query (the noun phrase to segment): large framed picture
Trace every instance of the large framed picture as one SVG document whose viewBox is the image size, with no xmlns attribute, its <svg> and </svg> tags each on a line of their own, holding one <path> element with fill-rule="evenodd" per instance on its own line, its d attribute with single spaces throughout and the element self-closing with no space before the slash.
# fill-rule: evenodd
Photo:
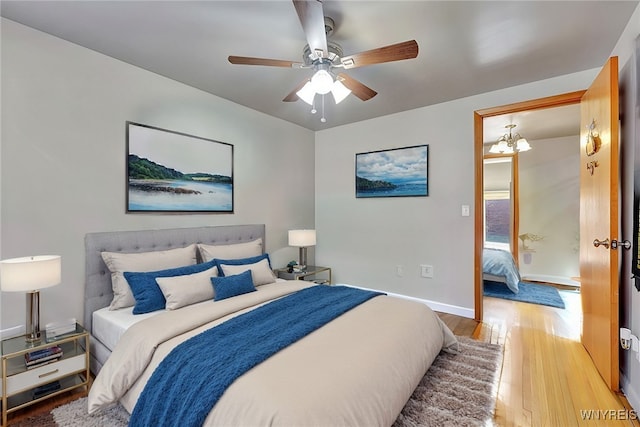
<svg viewBox="0 0 640 427">
<path fill-rule="evenodd" d="M 202 212 L 233 213 L 234 206 L 233 155 L 233 145 L 213 140 L 128 121 L 126 125 L 127 153 L 127 171 L 126 206 L 127 212 Z"/>
<path fill-rule="evenodd" d="M 428 196 L 428 145 L 415 146 L 375 151 L 356 154 L 355 176 L 356 198 L 395 197 Z"/>
</svg>

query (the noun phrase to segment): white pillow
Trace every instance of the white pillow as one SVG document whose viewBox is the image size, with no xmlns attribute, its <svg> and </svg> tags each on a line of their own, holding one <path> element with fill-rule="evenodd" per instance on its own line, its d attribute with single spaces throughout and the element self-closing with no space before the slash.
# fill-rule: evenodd
<svg viewBox="0 0 640 427">
<path fill-rule="evenodd" d="M 270 267 L 267 259 L 263 259 L 255 264 L 232 265 L 226 264 L 219 264 L 225 276 L 229 276 L 239 274 L 251 269 L 254 286 L 258 286 L 275 282 L 276 278 Z"/>
<path fill-rule="evenodd" d="M 103 260 L 111 272 L 112 283 L 112 287 L 114 295 L 111 303 L 109 309 L 114 310 L 135 305 L 135 300 L 128 283 L 124 277 L 123 272 L 145 272 L 154 271 L 196 264 L 196 243 L 186 247 L 160 251 L 133 253 L 105 252 L 101 253 Z"/>
<path fill-rule="evenodd" d="M 214 245 L 198 244 L 198 248 L 201 256 L 204 262 L 210 261 L 215 258 L 220 259 L 239 259 L 246 258 L 263 254 L 263 247 L 262 238 L 257 239 L 249 242 L 243 243 L 224 245 Z"/>
<path fill-rule="evenodd" d="M 207 300 L 213 300 L 214 296 L 214 288 L 210 277 L 217 277 L 218 273 L 217 265 L 211 268 L 201 272 L 187 275 L 168 277 L 157 277 L 156 281 L 162 292 L 166 300 L 166 310 L 172 310 Z"/>
</svg>

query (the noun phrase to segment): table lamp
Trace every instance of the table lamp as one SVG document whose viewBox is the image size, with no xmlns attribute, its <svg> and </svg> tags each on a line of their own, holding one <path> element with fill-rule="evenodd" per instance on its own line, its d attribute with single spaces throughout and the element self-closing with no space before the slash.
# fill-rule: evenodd
<svg viewBox="0 0 640 427">
<path fill-rule="evenodd" d="M 306 266 L 307 260 L 307 247 L 316 245 L 316 230 L 302 229 L 300 230 L 289 230 L 288 234 L 288 238 L 289 246 L 299 247 L 299 264 L 303 270 Z"/>
<path fill-rule="evenodd" d="M 41 336 L 39 324 L 39 290 L 61 284 L 61 257 L 56 255 L 37 256 L 8 259 L 0 261 L 0 290 L 7 292 L 26 292 L 26 342 L 38 342 Z"/>
</svg>

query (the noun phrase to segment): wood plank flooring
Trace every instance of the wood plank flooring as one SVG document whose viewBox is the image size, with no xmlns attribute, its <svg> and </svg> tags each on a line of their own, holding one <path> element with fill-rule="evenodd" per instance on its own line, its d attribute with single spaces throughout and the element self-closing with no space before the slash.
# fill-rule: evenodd
<svg viewBox="0 0 640 427">
<path fill-rule="evenodd" d="M 495 418 L 496 426 L 536 427 L 605 426 L 640 426 L 639 421 L 627 419 L 635 416 L 624 396 L 610 392 L 600 377 L 584 348 L 580 343 L 581 318 L 580 297 L 578 292 L 562 291 L 567 306 L 564 310 L 555 308 L 491 298 L 484 299 L 484 320 L 481 324 L 471 319 L 439 312 L 441 319 L 458 335 L 504 345 L 504 361 L 499 384 Z M 31 416 L 48 412 L 54 407 L 83 396 L 86 392 L 77 392 L 57 397 L 47 404 L 33 406 L 18 412 L 10 417 L 9 425 L 14 425 Z"/>
<path fill-rule="evenodd" d="M 467 335 L 472 330 L 471 336 L 477 339 L 504 345 L 505 350 L 496 406 L 495 421 L 498 426 L 639 426 L 636 413 L 632 411 L 623 395 L 611 392 L 595 368 L 588 354 L 580 342 L 581 320 L 581 305 L 579 292 L 561 291 L 567 307 L 562 309 L 484 297 L 484 320 L 481 324 L 469 319 L 464 320 L 446 315 L 440 315 L 457 335 Z"/>
</svg>

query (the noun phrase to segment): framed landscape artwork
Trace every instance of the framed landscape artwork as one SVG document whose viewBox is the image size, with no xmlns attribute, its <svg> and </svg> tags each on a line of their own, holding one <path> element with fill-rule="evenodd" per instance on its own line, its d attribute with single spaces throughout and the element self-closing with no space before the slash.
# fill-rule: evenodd
<svg viewBox="0 0 640 427">
<path fill-rule="evenodd" d="M 356 153 L 356 182 L 356 198 L 397 197 L 428 196 L 428 145 L 415 146 L 362 153 Z"/>
<path fill-rule="evenodd" d="M 208 212 L 233 213 L 234 206 L 233 165 L 233 145 L 217 141 L 127 121 L 127 183 L 126 196 L 127 212 Z"/>
</svg>

